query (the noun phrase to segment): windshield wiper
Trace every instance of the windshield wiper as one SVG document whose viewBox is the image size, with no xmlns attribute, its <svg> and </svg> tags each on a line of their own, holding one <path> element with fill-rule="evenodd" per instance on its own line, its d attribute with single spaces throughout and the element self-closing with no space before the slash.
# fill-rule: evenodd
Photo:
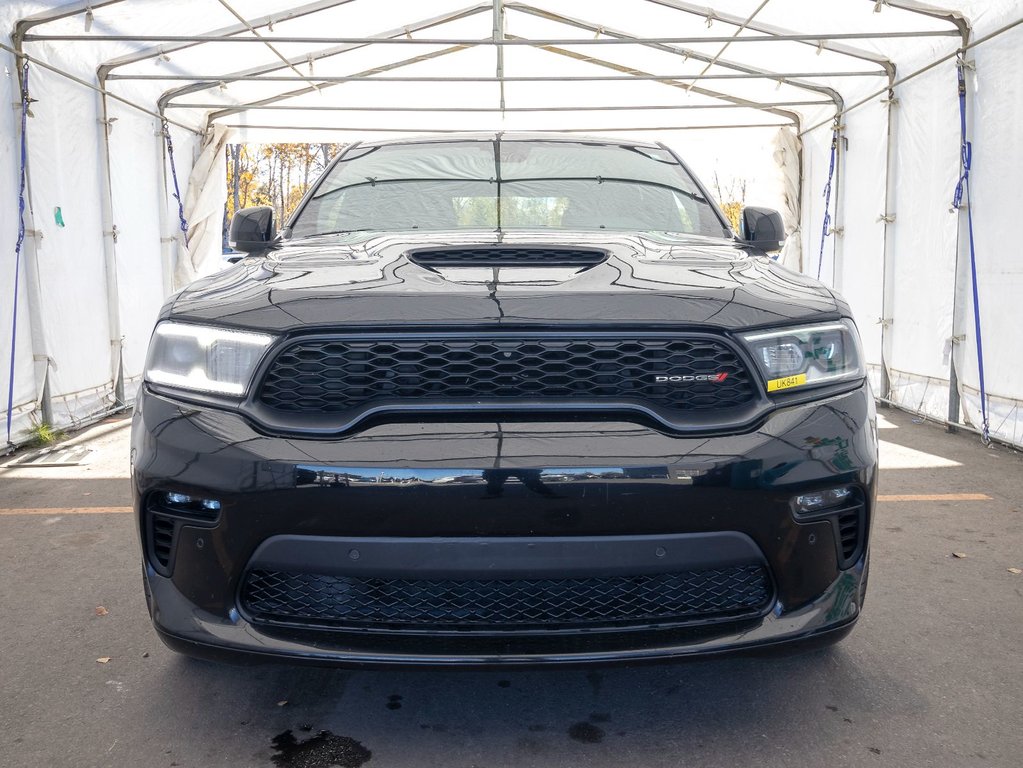
<svg viewBox="0 0 1023 768">
<path fill-rule="evenodd" d="M 592 181 L 598 184 L 609 182 L 632 184 L 655 187 L 670 190 L 697 202 L 710 203 L 708 199 L 700 195 L 670 184 L 648 180 L 619 177 L 612 177 L 596 175 L 592 176 L 547 176 L 512 178 L 505 177 L 500 180 L 506 185 L 520 183 L 543 181 Z"/>
<path fill-rule="evenodd" d="M 359 232 L 376 231 L 372 228 L 355 228 L 353 229 L 348 229 L 320 232 L 316 232 L 312 234 L 302 236 L 296 239 L 305 239 L 322 236 L 347 234 Z"/>
</svg>

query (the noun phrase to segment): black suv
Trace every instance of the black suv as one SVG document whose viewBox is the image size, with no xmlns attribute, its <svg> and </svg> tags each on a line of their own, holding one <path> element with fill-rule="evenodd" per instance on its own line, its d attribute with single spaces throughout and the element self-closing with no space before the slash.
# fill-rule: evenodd
<svg viewBox="0 0 1023 768">
<path fill-rule="evenodd" d="M 877 464 L 874 406 L 849 308 L 832 290 L 767 258 L 783 236 L 779 214 L 748 207 L 741 237 L 734 234 L 706 191 L 671 150 L 659 144 L 545 135 L 475 134 L 351 145 L 331 164 L 278 235 L 270 208 L 243 209 L 232 222 L 232 240 L 248 257 L 220 274 L 198 281 L 166 303 L 154 333 L 133 423 L 131 461 L 147 598 L 157 631 L 173 649 L 200 656 L 248 656 L 352 664 L 575 663 L 677 657 L 795 641 L 832 642 L 849 632 L 863 605 Z"/>
</svg>

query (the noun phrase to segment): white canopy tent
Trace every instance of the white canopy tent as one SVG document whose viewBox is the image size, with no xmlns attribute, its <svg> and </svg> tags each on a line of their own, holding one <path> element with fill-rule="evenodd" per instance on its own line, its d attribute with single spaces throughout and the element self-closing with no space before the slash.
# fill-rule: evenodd
<svg viewBox="0 0 1023 768">
<path fill-rule="evenodd" d="M 876 393 L 885 400 L 935 418 L 983 430 L 981 389 L 985 390 L 990 436 L 1023 446 L 1021 345 L 1012 329 L 1023 326 L 1023 269 L 1013 232 L 1023 146 L 1013 139 L 1023 116 L 1023 5 L 1017 0 L 950 0 L 948 9 L 909 0 L 716 0 L 710 8 L 682 0 L 494 0 L 467 5 L 465 0 L 99 0 L 76 2 L 13 0 L 0 6 L 0 54 L 4 67 L 0 145 L 0 418 L 8 445 L 23 441 L 32 424 L 76 425 L 128 404 L 139 386 L 148 338 L 159 307 L 184 281 L 220 268 L 225 142 L 333 141 L 461 130 L 559 130 L 653 138 L 676 148 L 705 179 L 717 168 L 758 178 L 760 202 L 782 209 L 791 232 L 782 262 L 820 277 L 850 300 L 861 331 Z M 967 137 L 971 143 L 969 188 L 958 208 L 951 203 L 963 170 L 958 78 L 963 71 Z"/>
</svg>

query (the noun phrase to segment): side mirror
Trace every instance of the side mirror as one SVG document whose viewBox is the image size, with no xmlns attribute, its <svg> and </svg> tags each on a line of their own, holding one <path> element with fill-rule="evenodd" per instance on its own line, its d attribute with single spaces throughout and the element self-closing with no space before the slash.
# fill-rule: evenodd
<svg viewBox="0 0 1023 768">
<path fill-rule="evenodd" d="M 742 230 L 741 235 L 750 245 L 768 252 L 780 251 L 785 238 L 785 232 L 782 218 L 779 213 L 771 209 L 751 206 L 743 209 L 742 216 Z"/>
<path fill-rule="evenodd" d="M 267 250 L 272 246 L 275 232 L 273 208 L 266 206 L 259 206 L 242 209 L 236 212 L 231 222 L 229 241 L 232 247 L 237 250 L 249 253 Z"/>
</svg>

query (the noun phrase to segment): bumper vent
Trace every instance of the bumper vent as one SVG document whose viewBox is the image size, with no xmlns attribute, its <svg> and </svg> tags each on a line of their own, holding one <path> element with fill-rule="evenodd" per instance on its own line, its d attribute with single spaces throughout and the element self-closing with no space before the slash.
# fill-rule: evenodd
<svg viewBox="0 0 1023 768">
<path fill-rule="evenodd" d="M 171 576 L 175 553 L 180 528 L 185 525 L 204 527 L 214 527 L 219 520 L 220 511 L 204 508 L 197 504 L 173 505 L 166 500 L 173 494 L 154 492 L 147 497 L 145 507 L 145 519 L 144 523 L 147 558 L 156 572 L 164 576 Z"/>
<path fill-rule="evenodd" d="M 863 537 L 864 506 L 860 505 L 855 508 L 839 514 L 836 519 L 838 546 L 840 554 L 840 567 L 849 567 L 855 561 L 859 554 Z"/>
<path fill-rule="evenodd" d="M 506 266 L 591 267 L 601 263 L 607 259 L 608 254 L 602 250 L 561 248 L 491 247 L 477 247 L 475 248 L 452 248 L 421 250 L 409 254 L 409 260 L 421 266 L 429 267 L 466 266 L 502 267 Z"/>
<path fill-rule="evenodd" d="M 281 414 L 356 414 L 359 409 L 408 403 L 440 402 L 457 407 L 459 403 L 509 405 L 509 400 L 521 403 L 579 402 L 642 407 L 671 412 L 706 412 L 743 407 L 757 398 L 749 372 L 733 350 L 722 341 L 704 337 L 600 337 L 499 336 L 488 338 L 439 337 L 301 340 L 286 347 L 269 366 L 256 396 L 261 405 Z"/>
<path fill-rule="evenodd" d="M 241 594 L 243 608 L 254 621 L 344 628 L 366 628 L 414 631 L 512 631 L 644 627 L 747 616 L 761 613 L 773 595 L 767 572 L 760 564 L 676 573 L 628 576 L 523 580 L 425 580 L 352 577 L 253 569 L 246 577 Z"/>
<path fill-rule="evenodd" d="M 171 558 L 175 541 L 176 527 L 176 521 L 172 518 L 157 514 L 151 513 L 149 517 L 149 546 L 151 563 L 158 571 L 169 572 Z"/>
</svg>

